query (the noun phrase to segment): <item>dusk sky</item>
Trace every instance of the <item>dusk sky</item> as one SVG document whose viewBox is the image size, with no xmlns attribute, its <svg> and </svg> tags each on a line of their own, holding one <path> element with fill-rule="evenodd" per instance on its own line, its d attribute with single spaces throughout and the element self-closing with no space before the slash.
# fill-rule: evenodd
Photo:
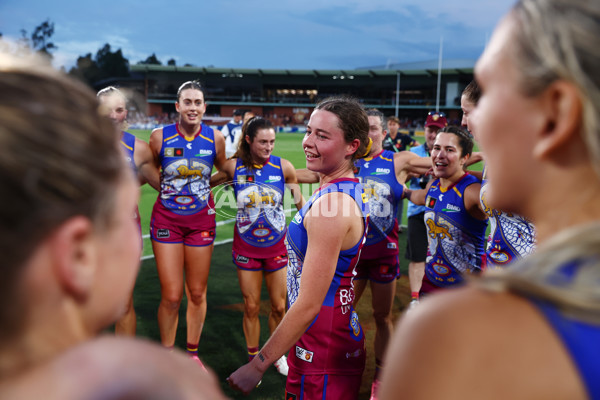
<svg viewBox="0 0 600 400">
<path fill-rule="evenodd" d="M 171 1 L 149 0 L 95 1 L 75 0 L 1 0 L 0 5 L 0 31 L 5 38 L 18 38 L 22 29 L 31 34 L 35 27 L 47 19 L 55 23 L 55 32 L 52 40 L 58 48 L 54 53 L 54 64 L 69 69 L 80 55 L 94 54 L 107 42 L 114 51 L 120 48 L 132 65 L 154 53 L 164 65 L 173 57 L 179 66 L 188 63 L 197 66 L 276 69 L 349 69 L 398 63 L 437 60 L 441 36 L 443 36 L 443 59 L 478 59 L 497 23 L 513 4 L 514 0 L 371 0 L 367 1 L 349 0 L 304 1 L 290 0 L 240 1 L 228 0 Z"/>
</svg>

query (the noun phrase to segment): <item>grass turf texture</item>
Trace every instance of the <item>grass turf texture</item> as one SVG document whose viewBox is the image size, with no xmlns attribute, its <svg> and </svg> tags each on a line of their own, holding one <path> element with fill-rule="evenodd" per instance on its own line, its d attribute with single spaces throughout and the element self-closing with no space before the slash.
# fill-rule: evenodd
<svg viewBox="0 0 600 400">
<path fill-rule="evenodd" d="M 211 264 L 208 287 L 208 304 L 207 315 L 199 347 L 199 354 L 205 364 L 214 370 L 226 395 L 231 398 L 270 399 L 280 399 L 284 397 L 285 377 L 277 373 L 274 367 L 270 368 L 264 376 L 261 386 L 255 390 L 247 397 L 229 389 L 225 379 L 240 366 L 247 362 L 246 347 L 242 328 L 243 300 L 239 287 L 236 270 L 231 259 L 231 243 L 215 246 Z M 154 258 L 143 261 L 137 280 L 134 295 L 134 303 L 137 316 L 137 335 L 160 342 L 156 313 L 160 299 L 160 287 Z M 367 288 L 360 300 L 357 311 L 366 336 L 367 363 L 361 386 L 360 399 L 368 399 L 374 370 L 374 358 L 373 343 L 375 332 L 375 324 L 372 316 L 370 288 Z M 297 168 L 305 168 L 304 154 L 301 148 L 302 134 L 282 133 L 277 135 L 274 154 L 287 159 Z M 397 280 L 397 292 L 393 309 L 394 322 L 411 299 L 407 275 L 408 262 L 403 257 L 406 244 L 406 234 L 400 234 L 399 238 L 401 278 Z M 150 214 L 157 195 L 156 191 L 147 185 L 143 185 L 139 204 L 143 234 L 147 235 L 149 231 Z M 270 307 L 266 288 L 263 287 L 261 310 L 261 346 L 268 339 L 269 333 L 267 322 L 267 315 Z M 186 346 L 185 316 L 186 302 L 184 297 L 181 308 L 177 333 L 176 346 L 183 350 Z M 216 242 L 233 238 L 233 223 L 217 226 Z M 217 222 L 231 218 L 232 210 L 221 210 L 217 215 Z M 151 131 L 132 131 L 131 132 L 147 142 Z M 149 239 L 144 239 L 144 256 L 152 255 L 152 249 Z M 306 186 L 302 189 L 307 200 L 315 187 Z M 406 214 L 403 219 L 406 225 Z M 422 142 L 424 138 L 416 138 Z"/>
</svg>

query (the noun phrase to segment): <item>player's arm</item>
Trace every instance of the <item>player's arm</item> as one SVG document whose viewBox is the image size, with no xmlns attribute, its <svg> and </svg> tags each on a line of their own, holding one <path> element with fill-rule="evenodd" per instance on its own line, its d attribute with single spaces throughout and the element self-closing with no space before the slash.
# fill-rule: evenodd
<svg viewBox="0 0 600 400">
<path fill-rule="evenodd" d="M 482 152 L 472 152 L 472 153 L 465 163 L 465 166 L 469 166 L 479 162 L 484 161 L 484 157 Z"/>
<path fill-rule="evenodd" d="M 433 182 L 434 181 L 429 181 L 425 189 L 420 189 L 416 190 L 405 187 L 403 192 L 403 196 L 416 205 L 425 205 L 425 201 L 427 196 L 427 193 Z"/>
<path fill-rule="evenodd" d="M 394 164 L 396 175 L 400 176 L 402 172 L 411 176 L 420 176 L 428 172 L 432 167 L 431 157 L 420 157 L 416 154 L 409 151 L 403 151 L 394 154 Z"/>
<path fill-rule="evenodd" d="M 149 145 L 154 165 L 158 171 L 160 168 L 160 152 L 162 147 L 163 137 L 163 128 L 157 128 L 152 131 L 149 141 Z"/>
<path fill-rule="evenodd" d="M 225 162 L 221 170 L 216 172 L 211 176 L 210 181 L 210 186 L 211 188 L 222 184 L 228 182 L 232 180 L 234 175 L 234 171 L 237 159 L 229 159 L 225 161 Z"/>
<path fill-rule="evenodd" d="M 219 130 L 215 130 L 214 136 L 215 144 L 216 155 L 214 161 L 214 165 L 219 172 L 223 167 L 225 163 L 226 159 L 225 148 L 225 141 L 224 137 Z"/>
<path fill-rule="evenodd" d="M 285 181 L 286 185 L 290 190 L 295 206 L 299 210 L 304 206 L 305 200 L 301 192 L 296 173 L 294 166 L 287 160 L 281 159 L 282 168 Z"/>
<path fill-rule="evenodd" d="M 134 161 L 136 165 L 138 173 L 138 178 L 140 182 L 140 185 L 147 183 L 159 192 L 160 188 L 160 178 L 158 170 L 155 164 L 152 152 L 148 143 L 136 137 L 136 141 L 134 153 Z"/>
<path fill-rule="evenodd" d="M 317 183 L 321 180 L 318 173 L 305 168 L 303 169 L 297 169 L 296 172 L 297 179 L 298 183 Z"/>
<path fill-rule="evenodd" d="M 320 210 L 330 210 L 333 202 L 338 202 L 338 206 L 344 203 L 341 196 L 347 196 L 341 193 L 332 193 L 319 198 L 307 214 L 304 221 L 308 236 L 307 252 L 303 265 L 301 281 L 297 299 L 287 312 L 279 325 L 256 357 L 252 361 L 235 371 L 228 379 L 230 386 L 247 394 L 254 388 L 269 366 L 289 350 L 308 328 L 318 314 L 320 310 L 334 275 L 338 257 L 345 237 L 350 230 L 353 213 L 327 213 Z"/>
<path fill-rule="evenodd" d="M 484 211 L 480 201 L 480 194 L 481 184 L 475 183 L 470 185 L 465 189 L 464 194 L 464 203 L 465 207 L 471 216 L 477 219 L 484 220 L 488 218 L 486 213 Z"/>
</svg>

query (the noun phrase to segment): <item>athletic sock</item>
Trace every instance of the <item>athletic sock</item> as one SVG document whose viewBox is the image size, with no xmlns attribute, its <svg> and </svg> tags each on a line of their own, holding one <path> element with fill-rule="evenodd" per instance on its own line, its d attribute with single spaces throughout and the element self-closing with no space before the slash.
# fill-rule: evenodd
<svg viewBox="0 0 600 400">
<path fill-rule="evenodd" d="M 419 300 L 419 292 L 411 292 L 411 300 Z"/>
<path fill-rule="evenodd" d="M 192 356 L 198 356 L 198 344 L 193 344 L 188 342 L 187 345 L 187 351 L 188 355 Z"/>
<path fill-rule="evenodd" d="M 257 355 L 259 351 L 259 347 L 247 347 L 248 357 L 249 361 L 253 361 L 251 360 Z"/>
</svg>

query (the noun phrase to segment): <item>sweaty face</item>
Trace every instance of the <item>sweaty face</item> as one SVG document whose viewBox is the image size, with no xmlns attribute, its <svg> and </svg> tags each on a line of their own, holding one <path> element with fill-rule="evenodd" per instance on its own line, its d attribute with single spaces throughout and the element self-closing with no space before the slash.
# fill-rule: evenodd
<svg viewBox="0 0 600 400">
<path fill-rule="evenodd" d="M 510 16 L 501 22 L 495 31 L 489 44 L 484 53 L 476 65 L 475 72 L 482 94 L 477 106 L 469 118 L 469 123 L 476 132 L 482 150 L 485 155 L 487 175 L 489 184 L 487 193 L 489 204 L 498 209 L 525 214 L 522 208 L 527 206 L 527 199 L 530 193 L 543 190 L 543 188 L 535 189 L 541 173 L 533 159 L 534 138 L 538 130 L 539 111 L 536 107 L 536 98 L 528 98 L 521 94 L 519 68 L 514 64 L 515 58 L 510 45 L 514 40 L 512 32 L 515 27 Z"/>
<path fill-rule="evenodd" d="M 245 140 L 249 143 L 250 147 L 250 151 L 253 159 L 257 164 L 262 164 L 266 162 L 269 158 L 274 149 L 274 145 L 276 136 L 273 128 L 269 128 L 265 129 L 259 129 L 256 134 L 253 141 L 250 140 L 249 136 L 246 136 Z"/>
<path fill-rule="evenodd" d="M 190 88 L 182 91 L 178 100 L 176 103 L 176 109 L 180 116 L 180 122 L 190 125 L 199 125 L 206 110 L 206 105 L 203 92 L 199 90 Z"/>
<path fill-rule="evenodd" d="M 115 126 L 119 131 L 124 130 L 124 123 L 127 116 L 126 100 L 123 96 L 118 93 L 108 93 L 110 94 L 101 95 L 98 100 L 102 106 L 102 108 L 106 114 L 111 120 Z"/>
</svg>

